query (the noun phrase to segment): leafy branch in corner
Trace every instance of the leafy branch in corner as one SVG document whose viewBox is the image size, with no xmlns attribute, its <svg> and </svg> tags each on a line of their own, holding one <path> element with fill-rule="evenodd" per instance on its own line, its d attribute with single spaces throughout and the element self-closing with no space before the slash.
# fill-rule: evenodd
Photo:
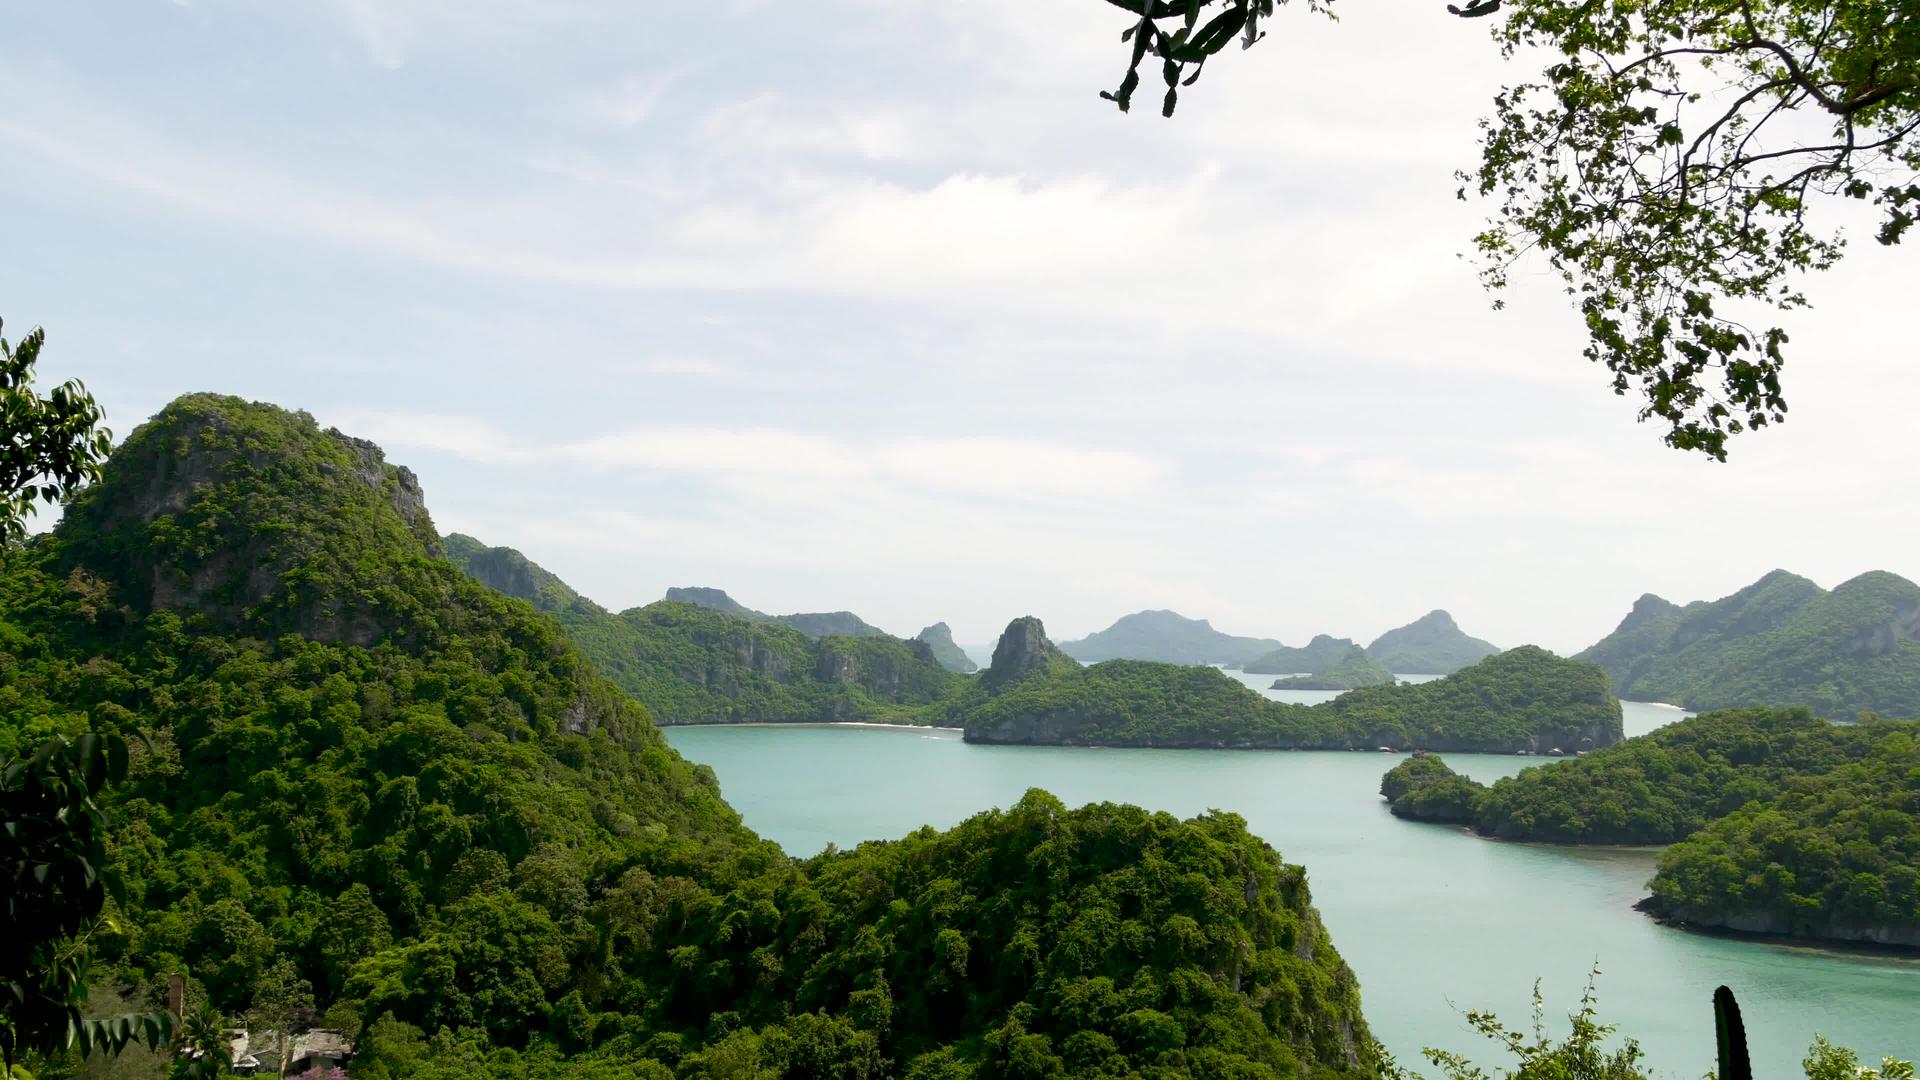
<svg viewBox="0 0 1920 1080">
<path fill-rule="evenodd" d="M 1846 246 L 1838 228 L 1815 221 L 1814 207 L 1838 200 L 1869 202 L 1879 219 L 1875 237 L 1883 246 L 1899 243 L 1920 213 L 1920 22 L 1909 0 L 1472 0 L 1446 9 L 1457 17 L 1478 19 L 1504 11 L 1491 33 L 1503 56 L 1552 56 L 1538 79 L 1502 88 L 1482 126 L 1479 167 L 1459 173 L 1459 196 L 1491 199 L 1498 208 L 1474 242 L 1483 283 L 1497 294 L 1522 256 L 1543 256 L 1580 312 L 1589 338 L 1583 355 L 1608 369 L 1614 393 L 1641 397 L 1640 419 L 1666 424 L 1665 443 L 1724 461 L 1730 436 L 1784 421 L 1785 327 L 1743 322 L 1756 315 L 1808 306 L 1797 279 L 1836 264 Z M 1161 58 L 1167 91 L 1162 113 L 1172 115 L 1178 86 L 1191 84 L 1206 60 L 1240 34 L 1244 48 L 1259 40 L 1258 22 L 1272 14 L 1273 0 L 1220 0 L 1223 10 L 1199 22 L 1214 0 L 1107 0 L 1139 17 L 1124 36 L 1133 47 L 1125 81 L 1105 96 L 1127 110 L 1147 54 Z M 1327 0 L 1308 0 L 1311 9 L 1329 14 Z"/>
</svg>

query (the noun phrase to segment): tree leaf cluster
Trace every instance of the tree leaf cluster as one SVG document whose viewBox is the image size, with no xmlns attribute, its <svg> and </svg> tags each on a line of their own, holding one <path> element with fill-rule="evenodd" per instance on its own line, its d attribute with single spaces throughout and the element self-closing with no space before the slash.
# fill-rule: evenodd
<svg viewBox="0 0 1920 1080">
<path fill-rule="evenodd" d="M 81 382 L 71 380 L 56 386 L 43 396 L 34 388 L 34 369 L 45 340 L 44 330 L 35 328 L 13 346 L 0 336 L 0 546 L 17 543 L 25 538 L 25 523 L 39 504 L 54 505 L 99 475 L 99 464 L 111 448 L 111 432 L 100 426 L 102 411 Z"/>
</svg>

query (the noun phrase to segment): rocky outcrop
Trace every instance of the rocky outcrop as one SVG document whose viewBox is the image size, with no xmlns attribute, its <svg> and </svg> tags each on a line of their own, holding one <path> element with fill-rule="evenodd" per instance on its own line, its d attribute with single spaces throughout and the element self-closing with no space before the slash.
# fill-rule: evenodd
<svg viewBox="0 0 1920 1080">
<path fill-rule="evenodd" d="M 446 557 L 476 580 L 501 593 L 530 602 L 539 610 L 553 612 L 580 606 L 596 611 L 603 611 L 581 596 L 553 574 L 533 562 L 517 550 L 505 547 L 488 547 L 472 537 L 456 533 L 445 538 Z"/>
<path fill-rule="evenodd" d="M 398 561 L 444 553 L 414 472 L 388 463 L 378 445 L 331 429 L 321 430 L 311 415 L 207 393 L 179 398 L 134 432 L 113 457 L 118 467 L 70 506 L 60 530 L 82 552 L 89 569 L 121 581 L 127 600 L 138 608 L 176 610 L 204 617 L 216 628 L 266 636 L 290 632 L 322 641 L 370 646 L 401 620 L 398 612 L 384 608 Z"/>
<path fill-rule="evenodd" d="M 444 554 L 442 542 L 434 528 L 426 506 L 424 493 L 415 473 L 409 467 L 386 464 L 382 447 L 372 441 L 347 435 L 336 428 L 328 428 L 324 433 L 342 444 L 350 458 L 349 470 L 368 487 L 386 492 L 391 506 L 429 555 L 437 557 Z M 300 415 L 312 421 L 303 411 Z"/>
<path fill-rule="evenodd" d="M 1063 666 L 1078 668 L 1079 664 L 1051 643 L 1040 620 L 1032 615 L 1014 619 L 999 638 L 989 668 L 980 677 L 981 685 L 993 691 L 1023 679 L 1035 672 L 1043 672 Z"/>
<path fill-rule="evenodd" d="M 915 639 L 926 644 L 937 661 L 947 670 L 962 674 L 970 674 L 978 671 L 978 665 L 955 643 L 949 626 L 944 622 L 938 622 L 921 630 Z"/>
</svg>

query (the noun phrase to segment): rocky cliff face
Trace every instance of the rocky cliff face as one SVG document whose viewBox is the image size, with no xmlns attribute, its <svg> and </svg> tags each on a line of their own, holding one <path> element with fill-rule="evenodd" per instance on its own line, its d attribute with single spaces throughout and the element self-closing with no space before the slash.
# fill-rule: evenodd
<svg viewBox="0 0 1920 1080">
<path fill-rule="evenodd" d="M 980 677 L 981 685 L 989 689 L 998 689 L 1036 672 L 1042 672 L 1064 665 L 1070 670 L 1079 667 L 1079 663 L 1056 648 L 1048 638 L 1041 620 L 1030 615 L 1012 621 L 998 640 L 991 664 Z"/>
<path fill-rule="evenodd" d="M 115 469 L 73 503 L 59 529 L 94 571 L 124 583 L 137 607 L 173 609 L 204 616 L 216 627 L 266 634 L 293 632 L 318 640 L 370 645 L 401 620 L 387 605 L 394 597 L 392 563 L 417 556 L 436 557 L 443 553 L 415 473 L 387 463 L 378 445 L 329 429 L 321 431 L 310 414 L 201 393 L 180 398 L 137 430 L 114 455 Z"/>
<path fill-rule="evenodd" d="M 528 601 L 541 611 L 555 612 L 578 606 L 597 611 L 604 611 L 581 596 L 557 577 L 536 564 L 514 548 L 488 547 L 472 537 L 456 533 L 444 539 L 448 559 L 478 581 L 503 594 Z"/>
</svg>

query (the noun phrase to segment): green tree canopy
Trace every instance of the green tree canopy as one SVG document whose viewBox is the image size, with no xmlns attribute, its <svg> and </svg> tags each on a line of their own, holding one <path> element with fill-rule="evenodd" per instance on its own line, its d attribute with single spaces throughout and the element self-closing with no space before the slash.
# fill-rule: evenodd
<svg viewBox="0 0 1920 1080">
<path fill-rule="evenodd" d="M 1504 56 L 1550 56 L 1538 77 L 1503 88 L 1483 124 L 1480 164 L 1459 174 L 1462 199 L 1473 193 L 1496 205 L 1488 227 L 1475 238 L 1484 283 L 1497 293 L 1520 258 L 1537 252 L 1561 278 L 1588 328 L 1587 358 L 1607 367 L 1616 393 L 1641 395 L 1640 417 L 1665 423 L 1667 444 L 1725 459 L 1728 436 L 1783 420 L 1788 410 L 1781 383 L 1788 334 L 1780 325 L 1750 326 L 1742 320 L 1807 306 L 1798 276 L 1834 265 L 1845 247 L 1837 225 L 1813 215 L 1817 206 L 1842 199 L 1867 201 L 1878 210 L 1880 244 L 1898 243 L 1920 208 L 1920 17 L 1913 0 L 1473 0 L 1456 15 L 1494 15 L 1492 35 Z M 1131 60 L 1120 88 L 1102 95 L 1128 109 L 1147 55 L 1161 60 L 1166 115 L 1208 60 L 1234 43 L 1253 46 L 1275 0 L 1108 0 L 1139 17 L 1127 33 Z M 1326 12 L 1326 0 L 1307 0 L 1310 10 Z"/>
<path fill-rule="evenodd" d="M 168 1034 L 164 1015 L 130 1016 L 91 1022 L 82 1017 L 93 960 L 89 940 L 99 928 L 112 926 L 102 915 L 117 883 L 107 870 L 107 825 L 94 799 L 107 784 L 125 779 L 128 763 L 127 745 L 119 736 L 88 734 L 71 741 L 61 736 L 47 741 L 30 755 L 0 761 L 0 913 L 7 930 L 0 942 L 0 1076 L 10 1076 L 22 1052 L 55 1053 L 77 1044 L 83 1052 L 98 1044 L 116 1053 L 137 1037 L 158 1046 Z"/>
<path fill-rule="evenodd" d="M 100 427 L 101 410 L 79 381 L 63 382 L 42 398 L 33 387 L 33 370 L 46 335 L 37 327 L 12 347 L 0 336 L 0 544 L 18 541 L 25 536 L 25 519 L 33 514 L 36 502 L 56 503 L 99 474 L 99 464 L 111 446 L 111 433 Z"/>
</svg>

